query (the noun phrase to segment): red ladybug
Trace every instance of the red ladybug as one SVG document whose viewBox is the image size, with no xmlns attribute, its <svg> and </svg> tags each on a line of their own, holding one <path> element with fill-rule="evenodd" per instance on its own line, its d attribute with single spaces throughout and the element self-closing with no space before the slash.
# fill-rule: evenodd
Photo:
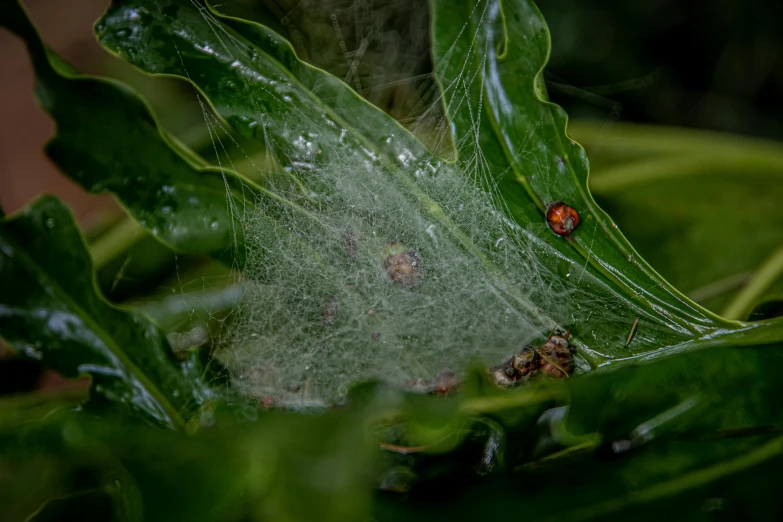
<svg viewBox="0 0 783 522">
<path fill-rule="evenodd" d="M 552 230 L 557 234 L 561 236 L 569 236 L 578 225 L 580 221 L 580 217 L 577 211 L 568 205 L 560 201 L 555 201 L 547 205 L 546 214 L 547 223 Z"/>
</svg>

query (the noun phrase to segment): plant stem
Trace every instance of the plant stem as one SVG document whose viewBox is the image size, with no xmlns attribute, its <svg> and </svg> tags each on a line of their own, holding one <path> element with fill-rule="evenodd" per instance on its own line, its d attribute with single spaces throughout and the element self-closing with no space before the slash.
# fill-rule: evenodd
<svg viewBox="0 0 783 522">
<path fill-rule="evenodd" d="M 744 153 L 734 150 L 725 151 L 715 150 L 708 154 L 701 152 L 696 154 L 665 156 L 659 160 L 642 159 L 613 166 L 596 171 L 589 179 L 589 186 L 594 192 L 604 194 L 623 189 L 637 184 L 664 179 L 700 175 L 708 175 L 713 176 L 718 173 L 739 174 L 745 175 L 757 173 L 783 177 L 783 155 Z"/>
<path fill-rule="evenodd" d="M 631 158 L 641 156 L 659 155 L 663 153 L 701 153 L 709 155 L 735 156 L 740 157 L 763 156 L 770 161 L 774 161 L 783 166 L 783 147 L 776 142 L 726 133 L 661 126 L 616 123 L 606 128 L 603 124 L 587 120 L 574 120 L 569 123 L 568 130 L 569 134 L 587 148 L 596 148 L 609 153 L 613 156 Z"/>
<path fill-rule="evenodd" d="M 93 260 L 95 270 L 99 270 L 128 249 L 141 239 L 147 235 L 144 229 L 134 220 L 126 216 L 116 224 L 90 244 L 90 250 Z"/>
<path fill-rule="evenodd" d="M 749 284 L 739 292 L 723 311 L 722 315 L 729 319 L 744 320 L 757 302 L 771 285 L 783 275 L 783 248 L 782 246 L 762 263 L 752 278 Z"/>
<path fill-rule="evenodd" d="M 735 290 L 746 285 L 751 279 L 753 274 L 749 272 L 743 272 L 734 274 L 710 283 L 688 292 L 688 297 L 697 303 L 702 304 L 708 300 Z"/>
</svg>

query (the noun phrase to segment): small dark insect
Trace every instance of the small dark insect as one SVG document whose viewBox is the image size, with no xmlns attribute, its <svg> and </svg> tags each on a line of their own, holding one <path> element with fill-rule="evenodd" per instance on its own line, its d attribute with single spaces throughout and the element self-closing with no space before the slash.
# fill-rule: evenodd
<svg viewBox="0 0 783 522">
<path fill-rule="evenodd" d="M 265 410 L 269 410 L 275 408 L 277 404 L 274 398 L 268 396 L 260 398 L 258 403 L 261 408 Z"/>
<path fill-rule="evenodd" d="M 450 370 L 443 370 L 432 380 L 427 380 L 420 378 L 408 381 L 407 386 L 410 390 L 442 397 L 449 396 L 460 384 L 456 374 Z"/>
<path fill-rule="evenodd" d="M 459 381 L 455 373 L 449 370 L 446 370 L 439 373 L 432 384 L 430 392 L 434 395 L 444 397 L 450 395 L 459 385 Z"/>
<path fill-rule="evenodd" d="M 384 263 L 384 268 L 391 281 L 397 284 L 412 286 L 418 283 L 421 279 L 421 260 L 419 254 L 414 250 L 409 249 L 400 243 L 391 243 L 384 251 L 385 260 Z"/>
<path fill-rule="evenodd" d="M 325 307 L 321 314 L 321 322 L 326 325 L 332 325 L 335 321 L 339 311 L 340 306 L 339 299 L 335 296 L 330 296 L 328 299 Z"/>
<path fill-rule="evenodd" d="M 555 201 L 547 204 L 546 215 L 546 219 L 549 226 L 555 233 L 561 236 L 569 236 L 578 225 L 580 221 L 580 217 L 577 211 L 568 205 L 560 201 Z"/>
<path fill-rule="evenodd" d="M 344 250 L 349 257 L 354 260 L 358 259 L 359 238 L 358 234 L 353 233 L 349 232 L 342 233 L 343 244 Z"/>
</svg>

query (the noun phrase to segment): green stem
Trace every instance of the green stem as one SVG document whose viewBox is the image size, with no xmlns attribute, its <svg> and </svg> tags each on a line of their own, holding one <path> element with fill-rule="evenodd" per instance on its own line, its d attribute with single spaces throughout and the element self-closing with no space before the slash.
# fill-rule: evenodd
<svg viewBox="0 0 783 522">
<path fill-rule="evenodd" d="M 568 400 L 568 394 L 567 389 L 556 385 L 544 386 L 537 389 L 524 393 L 519 392 L 469 398 L 460 403 L 458 409 L 460 413 L 471 415 L 484 415 L 526 406 L 546 403 L 555 400 Z"/>
<path fill-rule="evenodd" d="M 167 330 L 174 329 L 178 325 L 198 318 L 205 321 L 217 314 L 230 311 L 238 304 L 242 295 L 243 287 L 242 283 L 238 283 L 221 288 L 212 289 L 196 292 L 173 295 L 160 300 L 136 305 L 140 310 L 155 320 L 157 324 Z"/>
<path fill-rule="evenodd" d="M 568 130 L 569 134 L 587 148 L 595 148 L 614 156 L 623 157 L 633 157 L 655 155 L 666 153 L 701 153 L 709 155 L 719 154 L 723 157 L 731 155 L 746 158 L 751 156 L 764 157 L 769 161 L 774 161 L 779 165 L 783 165 L 783 148 L 778 142 L 747 137 L 726 133 L 661 126 L 616 123 L 607 127 L 597 121 L 575 120 L 569 123 Z"/>
<path fill-rule="evenodd" d="M 645 159 L 621 164 L 599 170 L 592 174 L 589 179 L 590 188 L 596 193 L 606 194 L 624 189 L 631 186 L 658 180 L 700 175 L 712 176 L 722 173 L 738 175 L 763 174 L 774 176 L 783 176 L 783 155 L 757 154 L 746 152 L 713 150 L 708 154 L 700 151 L 696 154 L 668 156 L 655 160 Z"/>
<path fill-rule="evenodd" d="M 752 273 L 748 272 L 743 272 L 734 274 L 710 283 L 688 292 L 688 297 L 695 302 L 702 304 L 709 300 L 735 290 L 746 285 L 752 277 Z"/>
<path fill-rule="evenodd" d="M 90 244 L 90 251 L 93 259 L 95 270 L 99 270 L 120 255 L 125 252 L 141 239 L 146 236 L 146 231 L 134 220 L 126 216 L 117 224 L 112 227 Z"/>
<path fill-rule="evenodd" d="M 762 263 L 747 286 L 739 292 L 731 302 L 727 305 L 722 314 L 727 319 L 744 320 L 747 315 L 769 287 L 783 275 L 783 248 L 782 246 Z"/>
</svg>

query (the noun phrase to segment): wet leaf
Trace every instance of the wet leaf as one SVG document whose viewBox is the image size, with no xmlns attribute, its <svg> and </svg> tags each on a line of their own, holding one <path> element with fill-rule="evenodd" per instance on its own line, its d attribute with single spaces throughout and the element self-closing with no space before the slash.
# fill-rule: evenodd
<svg viewBox="0 0 783 522">
<path fill-rule="evenodd" d="M 98 293 L 91 261 L 80 232 L 70 212 L 56 198 L 44 197 L 21 213 L 0 223 L 0 285 L 3 289 L 0 299 L 0 334 L 19 354 L 38 360 L 68 377 L 86 374 L 92 376 L 94 393 L 108 400 L 125 405 L 162 424 L 182 427 L 186 418 L 211 394 L 200 381 L 184 373 L 181 362 L 175 358 L 163 332 L 141 313 L 113 307 Z"/>
<path fill-rule="evenodd" d="M 595 204 L 587 188 L 588 163 L 583 149 L 566 134 L 567 115 L 560 108 L 548 102 L 540 74 L 549 53 L 549 36 L 540 12 L 529 2 L 522 0 L 503 4 L 497 1 L 433 2 L 433 47 L 436 74 L 442 87 L 446 109 L 454 124 L 455 141 L 468 144 L 463 152 L 468 158 L 478 155 L 486 165 L 481 175 L 495 183 L 517 221 L 525 225 L 541 223 L 545 207 L 553 201 L 562 201 L 576 209 L 581 217 L 580 226 L 567 238 L 558 238 L 539 224 L 536 231 L 541 238 L 545 261 L 554 267 L 565 258 L 570 266 L 566 271 L 571 276 L 576 274 L 595 301 L 612 307 L 615 318 L 608 321 L 599 313 L 601 324 L 591 323 L 586 310 L 575 320 L 574 331 L 591 347 L 610 357 L 618 357 L 630 351 L 637 353 L 720 329 L 736 327 L 694 304 L 663 280 L 635 251 L 606 214 Z M 612 331 L 619 336 L 622 328 L 628 333 L 637 316 L 644 328 L 656 330 L 627 349 L 619 339 L 611 340 Z"/>
<path fill-rule="evenodd" d="M 52 115 L 57 127 L 55 136 L 46 146 L 47 153 L 63 172 L 89 191 L 95 193 L 112 192 L 134 218 L 157 237 L 180 252 L 211 255 L 241 262 L 243 234 L 236 217 L 254 203 L 255 186 L 229 170 L 207 167 L 204 161 L 161 130 L 146 103 L 128 87 L 115 81 L 80 74 L 44 46 L 18 3 L 14 1 L 7 5 L 0 24 L 20 37 L 26 44 L 37 76 L 36 95 L 44 109 Z"/>
</svg>

